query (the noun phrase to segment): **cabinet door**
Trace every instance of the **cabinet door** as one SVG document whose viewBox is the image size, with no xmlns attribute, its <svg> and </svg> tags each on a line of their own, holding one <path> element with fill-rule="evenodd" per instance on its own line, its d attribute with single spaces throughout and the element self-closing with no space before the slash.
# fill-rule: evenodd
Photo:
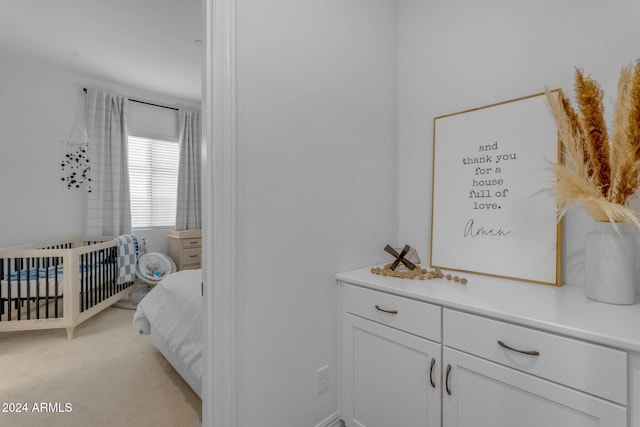
<svg viewBox="0 0 640 427">
<path fill-rule="evenodd" d="M 441 361 L 441 345 L 405 332 L 348 314 L 343 314 L 342 323 L 341 367 L 342 371 L 342 393 L 341 416 L 348 427 L 404 427 L 441 426 L 441 388 L 440 383 Z"/>
<path fill-rule="evenodd" d="M 640 427 L 640 354 L 636 353 L 631 353 L 629 359 L 629 378 L 628 382 L 629 386 L 629 427 Z"/>
<path fill-rule="evenodd" d="M 627 426 L 627 411 L 625 407 L 592 396 L 474 356 L 444 347 L 443 352 L 443 425 L 447 427 L 461 426 L 468 427 L 588 427 L 592 426 L 615 427 Z"/>
</svg>

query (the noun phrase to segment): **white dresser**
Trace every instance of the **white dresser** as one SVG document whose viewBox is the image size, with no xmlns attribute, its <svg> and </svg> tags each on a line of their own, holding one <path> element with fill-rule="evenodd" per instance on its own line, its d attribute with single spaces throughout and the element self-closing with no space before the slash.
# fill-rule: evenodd
<svg viewBox="0 0 640 427">
<path fill-rule="evenodd" d="M 340 378 L 341 388 L 341 417 L 347 426 L 382 427 L 457 426 L 472 427 L 510 427 L 567 426 L 640 427 L 640 305 L 616 306 L 588 300 L 580 286 L 556 287 L 471 275 L 467 285 L 441 279 L 423 281 L 382 277 L 371 273 L 369 268 L 338 274 L 341 310 Z"/>
<path fill-rule="evenodd" d="M 201 229 L 194 229 L 192 230 L 173 230 L 168 233 L 169 247 L 169 255 L 175 263 L 178 271 L 186 269 L 196 269 L 201 268 L 202 244 Z"/>
</svg>

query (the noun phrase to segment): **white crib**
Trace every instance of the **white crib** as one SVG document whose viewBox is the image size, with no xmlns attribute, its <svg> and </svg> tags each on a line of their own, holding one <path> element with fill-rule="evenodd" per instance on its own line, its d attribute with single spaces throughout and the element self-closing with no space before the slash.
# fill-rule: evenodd
<svg viewBox="0 0 640 427">
<path fill-rule="evenodd" d="M 68 340 L 73 338 L 74 330 L 76 326 L 116 302 L 124 296 L 133 292 L 134 281 L 119 283 L 119 271 L 116 239 L 109 237 L 89 237 L 32 244 L 0 249 L 0 332 L 7 331 L 66 328 Z"/>
</svg>

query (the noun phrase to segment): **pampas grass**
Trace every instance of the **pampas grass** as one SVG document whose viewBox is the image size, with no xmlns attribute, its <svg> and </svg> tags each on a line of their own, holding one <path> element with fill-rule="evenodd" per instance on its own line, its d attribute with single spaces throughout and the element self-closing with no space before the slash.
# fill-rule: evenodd
<svg viewBox="0 0 640 427">
<path fill-rule="evenodd" d="M 603 91 L 593 79 L 577 68 L 575 78 L 577 112 L 560 91 L 546 91 L 547 99 L 558 128 L 558 136 L 562 144 L 564 163 L 553 164 L 552 169 L 555 179 L 552 189 L 558 202 L 558 217 L 562 217 L 570 206 L 582 206 L 596 221 L 630 221 L 640 227 L 640 220 L 636 212 L 628 207 L 628 203 L 640 185 L 640 60 L 634 67 L 626 66 L 621 69 L 611 134 L 606 125 L 603 103 Z"/>
</svg>

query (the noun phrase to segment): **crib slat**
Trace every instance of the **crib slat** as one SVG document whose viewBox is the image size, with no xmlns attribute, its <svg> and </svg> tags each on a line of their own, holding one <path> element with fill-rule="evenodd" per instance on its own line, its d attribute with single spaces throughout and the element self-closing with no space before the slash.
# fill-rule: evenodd
<svg viewBox="0 0 640 427">
<path fill-rule="evenodd" d="M 84 302 L 81 312 L 89 308 L 89 289 L 90 289 L 88 272 L 89 268 L 88 254 L 83 254 L 82 259 L 82 266 L 83 270 L 82 273 L 83 279 L 82 298 Z"/>
<path fill-rule="evenodd" d="M 17 320 L 21 320 L 20 304 L 21 296 L 21 278 L 22 260 L 17 258 L 13 260 L 15 261 L 14 267 L 16 271 L 17 277 L 17 298 L 15 302 L 15 308 L 17 311 Z"/>
<path fill-rule="evenodd" d="M 84 302 L 85 300 L 84 306 L 84 310 L 87 310 L 90 306 L 90 285 L 88 273 L 89 265 L 89 255 L 84 253 L 84 270 L 83 272 L 85 280 L 83 294 Z"/>
<path fill-rule="evenodd" d="M 88 291 L 89 303 L 87 309 L 93 306 L 95 302 L 95 280 L 93 272 L 93 257 L 94 253 L 92 252 L 87 254 L 88 265 L 87 268 L 87 275 L 89 283 L 88 287 Z"/>
<path fill-rule="evenodd" d="M 122 286 L 119 283 L 119 270 L 117 265 L 117 255 L 116 248 L 114 248 L 114 260 L 116 260 L 116 261 L 113 266 L 114 276 L 113 275 L 114 287 L 115 291 L 118 292 L 122 290 Z"/>
<path fill-rule="evenodd" d="M 88 300 L 87 309 L 94 305 L 94 292 L 95 288 L 94 279 L 92 272 L 93 265 L 92 256 L 93 253 L 87 253 L 87 272 L 88 284 L 87 290 Z"/>
<path fill-rule="evenodd" d="M 11 295 L 11 259 L 7 259 L 7 280 L 8 284 L 7 289 L 8 289 L 7 304 L 7 313 L 8 321 L 11 321 L 11 314 L 12 310 L 11 303 L 12 302 Z"/>
<path fill-rule="evenodd" d="M 102 249 L 99 256 L 100 260 L 99 259 L 100 277 L 100 285 L 101 301 L 105 300 L 108 296 L 108 291 L 106 287 L 107 285 L 104 267 L 105 267 L 106 251 Z"/>
<path fill-rule="evenodd" d="M 116 251 L 115 247 L 112 247 L 110 253 L 110 258 L 112 261 L 110 265 L 110 277 L 109 281 L 111 290 L 111 294 L 114 294 L 116 291 L 116 257 Z"/>
<path fill-rule="evenodd" d="M 81 293 L 82 291 L 81 298 L 82 303 L 81 306 L 81 312 L 87 309 L 88 305 L 88 295 L 87 288 L 88 290 L 87 263 L 87 255 L 83 254 L 81 257 L 82 272 L 81 274 L 82 280 Z"/>
<path fill-rule="evenodd" d="M 89 272 L 90 270 L 90 261 L 89 254 L 85 254 L 85 302 L 86 300 L 85 306 L 85 310 L 91 307 L 91 280 Z"/>
<path fill-rule="evenodd" d="M 38 274 L 36 278 L 36 318 L 40 320 L 40 275 Z M 36 264 L 36 270 L 40 272 L 40 258 L 36 258 L 35 260 Z M 48 276 L 48 270 L 47 272 L 46 276 L 47 274 Z"/>
<path fill-rule="evenodd" d="M 109 270 L 108 266 L 109 254 L 109 249 L 105 249 L 104 252 L 105 262 L 103 265 L 104 284 L 105 288 L 105 296 L 109 298 L 112 294 L 110 293 L 109 284 L 110 284 L 109 279 Z"/>
<path fill-rule="evenodd" d="M 111 248 L 108 248 L 106 254 L 107 252 L 107 259 L 109 260 L 105 267 L 106 280 L 106 284 L 107 290 L 109 296 L 113 295 L 112 284 L 111 274 L 112 268 L 111 270 L 112 253 Z"/>
<path fill-rule="evenodd" d="M 96 292 L 97 304 L 103 300 L 103 285 L 101 273 L 100 268 L 101 270 L 101 261 L 100 263 L 101 254 L 100 250 L 95 250 L 95 268 L 94 275 L 96 278 L 97 287 Z"/>
<path fill-rule="evenodd" d="M 108 277 L 109 295 L 111 296 L 115 294 L 116 290 L 114 286 L 115 280 L 114 271 L 115 257 L 115 253 L 116 249 L 117 248 L 113 247 L 109 249 L 109 258 L 113 261 L 109 264 L 108 273 Z"/>
<path fill-rule="evenodd" d="M 80 261 L 81 270 L 79 274 L 81 282 L 80 291 L 80 312 L 84 311 L 86 307 L 86 254 L 81 254 L 79 263 Z"/>
<path fill-rule="evenodd" d="M 87 253 L 87 269 L 88 287 L 87 291 L 88 297 L 88 301 L 87 308 L 89 308 L 93 306 L 93 294 L 92 294 L 94 287 L 93 278 L 91 274 L 89 274 L 90 269 L 91 271 L 92 266 L 91 253 Z"/>
<path fill-rule="evenodd" d="M 45 277 L 45 318 L 48 319 L 49 317 L 49 296 L 50 298 L 49 291 L 49 275 L 48 273 Z M 49 271 L 50 258 L 49 257 L 44 257 L 45 271 Z"/>
<path fill-rule="evenodd" d="M 96 303 L 96 278 L 94 273 L 95 263 L 95 252 L 91 252 L 90 255 L 90 269 L 91 273 L 90 277 L 91 283 L 91 307 L 93 307 Z"/>
<path fill-rule="evenodd" d="M 59 257 L 55 257 L 54 274 L 54 280 L 55 280 L 54 284 L 55 288 L 54 305 L 54 311 L 55 319 L 59 317 L 58 309 L 59 289 L 59 284 L 58 267 Z"/>
<path fill-rule="evenodd" d="M 0 321 L 2 321 L 2 315 L 4 314 L 5 308 L 5 302 L 4 304 L 5 299 L 3 297 L 2 292 L 2 288 L 0 285 Z M 0 280 L 5 277 L 4 274 L 4 269 L 5 259 L 3 258 L 4 259 L 0 259 Z M 8 282 L 8 277 L 7 279 L 7 284 Z M 7 303 L 8 305 L 8 301 L 7 299 Z"/>
<path fill-rule="evenodd" d="M 88 286 L 87 290 L 88 294 L 88 304 L 87 308 L 93 307 L 95 303 L 95 282 L 93 252 L 87 254 L 87 270 Z"/>
<path fill-rule="evenodd" d="M 30 258 L 27 258 L 26 262 L 27 282 L 27 295 L 26 304 L 27 310 L 26 312 L 27 316 L 27 320 L 29 320 L 31 316 L 30 315 L 30 281 L 31 277 L 30 270 Z"/>
<path fill-rule="evenodd" d="M 91 307 L 91 289 L 92 287 L 90 271 L 91 267 L 90 254 L 86 253 L 85 256 L 85 275 L 86 281 L 85 286 L 86 298 L 85 310 Z"/>
<path fill-rule="evenodd" d="M 100 254 L 99 258 L 101 283 L 102 287 L 101 285 L 102 300 L 106 299 L 108 297 L 106 285 L 107 285 L 104 266 L 105 266 L 106 255 L 106 251 L 103 249 L 98 253 Z"/>
<path fill-rule="evenodd" d="M 96 258 L 97 254 L 94 250 L 92 253 L 91 251 L 91 263 L 92 291 L 93 299 L 92 304 L 92 308 L 98 301 L 98 294 L 97 296 L 98 288 L 98 283 L 96 273 Z"/>
<path fill-rule="evenodd" d="M 85 269 L 84 262 L 84 255 L 81 254 L 79 260 L 80 271 L 79 272 L 80 287 L 79 291 L 80 291 L 79 297 L 80 303 L 80 312 L 84 312 L 84 284 L 85 280 L 84 273 Z"/>
</svg>

